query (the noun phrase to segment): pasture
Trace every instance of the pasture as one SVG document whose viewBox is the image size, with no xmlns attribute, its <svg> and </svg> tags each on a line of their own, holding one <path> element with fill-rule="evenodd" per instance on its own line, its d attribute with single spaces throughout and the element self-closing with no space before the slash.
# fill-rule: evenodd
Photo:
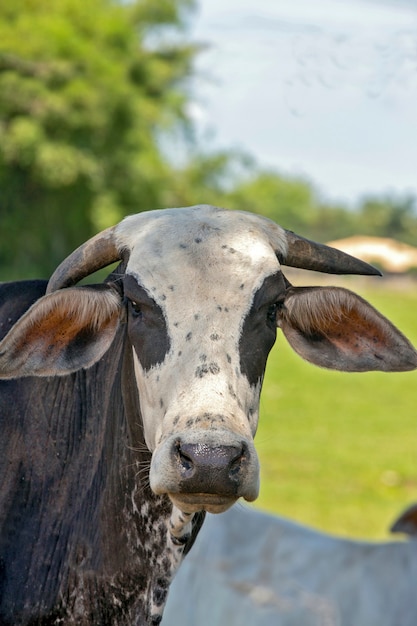
<svg viewBox="0 0 417 626">
<path fill-rule="evenodd" d="M 387 538 L 390 524 L 405 506 L 417 499 L 417 372 L 388 374 L 382 373 L 349 374 L 322 370 L 303 361 L 288 346 L 281 332 L 270 355 L 261 400 L 261 419 L 255 441 L 261 464 L 261 491 L 255 507 L 277 513 L 330 532 L 352 537 Z M 387 279 L 357 280 L 332 278 L 331 283 L 345 286 L 360 294 L 397 325 L 412 342 L 417 346 L 417 284 L 409 284 L 405 287 Z M 306 284 L 304 276 L 293 284 Z"/>
</svg>

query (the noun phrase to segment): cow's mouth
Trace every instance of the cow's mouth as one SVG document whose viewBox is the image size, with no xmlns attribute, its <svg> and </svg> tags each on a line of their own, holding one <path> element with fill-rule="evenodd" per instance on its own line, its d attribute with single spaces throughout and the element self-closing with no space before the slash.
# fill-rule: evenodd
<svg viewBox="0 0 417 626">
<path fill-rule="evenodd" d="M 205 511 L 211 513 L 221 513 L 227 510 L 235 503 L 237 499 L 236 497 L 232 497 L 206 493 L 178 494 L 169 493 L 168 495 L 175 506 L 185 513 L 195 513 L 201 511 Z"/>
</svg>

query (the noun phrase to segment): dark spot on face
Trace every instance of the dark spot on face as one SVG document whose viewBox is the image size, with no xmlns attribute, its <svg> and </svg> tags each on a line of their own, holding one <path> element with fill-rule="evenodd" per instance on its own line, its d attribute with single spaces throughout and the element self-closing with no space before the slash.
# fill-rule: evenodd
<svg viewBox="0 0 417 626">
<path fill-rule="evenodd" d="M 168 289 L 171 291 L 174 291 L 175 290 L 175 286 L 173 285 L 169 285 Z"/>
<path fill-rule="evenodd" d="M 187 244 L 181 243 L 180 242 L 179 247 L 182 249 L 186 249 L 188 248 Z"/>
<path fill-rule="evenodd" d="M 219 414 L 213 414 L 206 412 L 201 417 L 201 421 L 208 423 L 212 426 L 216 424 L 224 424 L 226 420 L 225 420 L 224 416 L 223 416 Z"/>
<path fill-rule="evenodd" d="M 197 242 L 197 244 L 202 242 L 202 239 L 198 237 L 194 240 L 196 244 Z"/>
<path fill-rule="evenodd" d="M 194 317 L 195 320 L 197 321 L 199 318 L 200 317 L 199 314 L 195 314 Z"/>
<path fill-rule="evenodd" d="M 203 378 L 208 372 L 208 368 L 206 364 L 197 367 L 195 371 L 195 377 L 198 378 Z"/>
<path fill-rule="evenodd" d="M 182 351 L 179 351 L 178 353 L 178 357 L 180 357 L 182 355 Z"/>
<path fill-rule="evenodd" d="M 126 274 L 124 278 L 124 291 L 128 304 L 128 335 L 143 369 L 147 371 L 156 365 L 162 363 L 170 348 L 170 339 L 164 314 L 161 308 L 149 294 L 137 281 L 133 276 Z M 134 308 L 128 303 L 135 303 Z"/>
<path fill-rule="evenodd" d="M 227 353 L 226 357 L 229 364 L 232 362 L 232 359 L 230 355 L 228 354 Z"/>
<path fill-rule="evenodd" d="M 179 323 L 178 322 L 174 322 L 173 325 L 174 327 L 178 327 Z"/>
<path fill-rule="evenodd" d="M 161 299 L 163 301 L 167 300 L 166 299 L 166 295 L 164 294 L 162 294 Z"/>
<path fill-rule="evenodd" d="M 207 358 L 207 355 L 203 354 L 201 355 L 200 355 L 199 359 L 201 360 L 199 361 L 206 362 Z"/>
<path fill-rule="evenodd" d="M 240 368 L 241 373 L 245 375 L 251 385 L 255 385 L 262 379 L 265 369 L 267 357 L 276 339 L 276 322 L 271 320 L 269 313 L 271 306 L 284 298 L 286 287 L 282 273 L 280 271 L 275 274 L 267 277 L 254 295 L 251 307 L 243 322 L 242 330 L 239 342 Z"/>
<path fill-rule="evenodd" d="M 187 333 L 186 338 L 187 341 L 191 340 L 192 336 L 192 332 L 191 331 Z"/>
<path fill-rule="evenodd" d="M 219 373 L 220 372 L 220 368 L 217 363 L 213 362 L 209 362 L 211 363 L 204 363 L 196 368 L 195 375 L 198 378 L 202 378 L 208 374 L 212 374 L 215 375 Z"/>
<path fill-rule="evenodd" d="M 174 419 L 173 421 L 173 425 L 176 426 L 178 424 L 180 417 L 178 414 Z"/>
<path fill-rule="evenodd" d="M 243 290 L 245 286 L 245 285 L 243 282 L 240 286 L 240 289 Z"/>
<path fill-rule="evenodd" d="M 160 398 L 160 408 L 163 408 L 164 407 L 164 403 L 162 398 Z"/>
<path fill-rule="evenodd" d="M 217 309 L 218 311 L 222 311 L 223 310 L 221 306 L 219 305 L 218 304 Z"/>
<path fill-rule="evenodd" d="M 216 333 L 212 333 L 210 336 L 210 340 L 214 341 L 218 341 L 220 338 L 220 336 Z"/>
<path fill-rule="evenodd" d="M 229 252 L 232 254 L 235 254 L 236 252 L 237 251 L 233 248 L 229 248 Z"/>
</svg>

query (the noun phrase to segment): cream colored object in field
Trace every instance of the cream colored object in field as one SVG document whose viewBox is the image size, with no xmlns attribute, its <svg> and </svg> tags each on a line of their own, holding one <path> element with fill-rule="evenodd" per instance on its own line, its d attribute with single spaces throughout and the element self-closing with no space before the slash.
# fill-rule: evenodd
<svg viewBox="0 0 417 626">
<path fill-rule="evenodd" d="M 375 263 L 385 271 L 393 273 L 401 273 L 406 272 L 413 268 L 417 268 L 417 248 L 411 246 L 393 239 L 385 238 L 362 236 L 356 236 L 348 238 L 334 241 L 327 244 L 353 256 L 357 256 L 370 263 Z"/>
</svg>

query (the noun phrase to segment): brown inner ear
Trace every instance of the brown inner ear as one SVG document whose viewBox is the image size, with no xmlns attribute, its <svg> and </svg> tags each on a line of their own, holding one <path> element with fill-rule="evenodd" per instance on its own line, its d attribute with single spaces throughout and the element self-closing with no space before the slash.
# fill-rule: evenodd
<svg viewBox="0 0 417 626">
<path fill-rule="evenodd" d="M 89 367 L 101 357 L 108 348 L 114 336 L 120 320 L 120 297 L 109 287 L 97 286 L 93 287 L 72 288 L 52 293 L 37 301 L 12 328 L 0 344 L 0 373 L 3 378 L 32 375 L 62 375 L 81 368 Z"/>
<path fill-rule="evenodd" d="M 18 335 L 14 344 L 15 351 L 22 351 L 26 347 L 28 343 L 35 342 L 38 348 L 42 346 L 42 350 L 49 358 L 53 358 L 53 354 L 60 351 L 73 341 L 75 337 L 85 329 L 78 319 L 74 317 L 70 318 L 63 312 L 59 309 L 49 311 L 51 312 L 41 321 L 35 318 L 25 334 Z"/>
<path fill-rule="evenodd" d="M 348 350 L 349 352 L 359 354 L 362 350 L 372 346 L 374 349 L 385 344 L 386 338 L 386 333 L 379 327 L 361 315 L 357 308 L 348 307 L 341 305 L 339 312 L 330 311 L 330 314 L 325 315 L 325 320 L 321 327 L 312 328 L 312 334 L 321 336 L 330 341 L 341 350 Z"/>
<path fill-rule="evenodd" d="M 288 341 L 297 353 L 305 359 L 320 366 L 345 371 L 369 371 L 373 370 L 392 371 L 405 371 L 417 368 L 417 353 L 407 339 L 383 316 L 364 300 L 349 290 L 333 287 L 310 287 L 308 288 L 290 288 L 278 321 Z"/>
</svg>

